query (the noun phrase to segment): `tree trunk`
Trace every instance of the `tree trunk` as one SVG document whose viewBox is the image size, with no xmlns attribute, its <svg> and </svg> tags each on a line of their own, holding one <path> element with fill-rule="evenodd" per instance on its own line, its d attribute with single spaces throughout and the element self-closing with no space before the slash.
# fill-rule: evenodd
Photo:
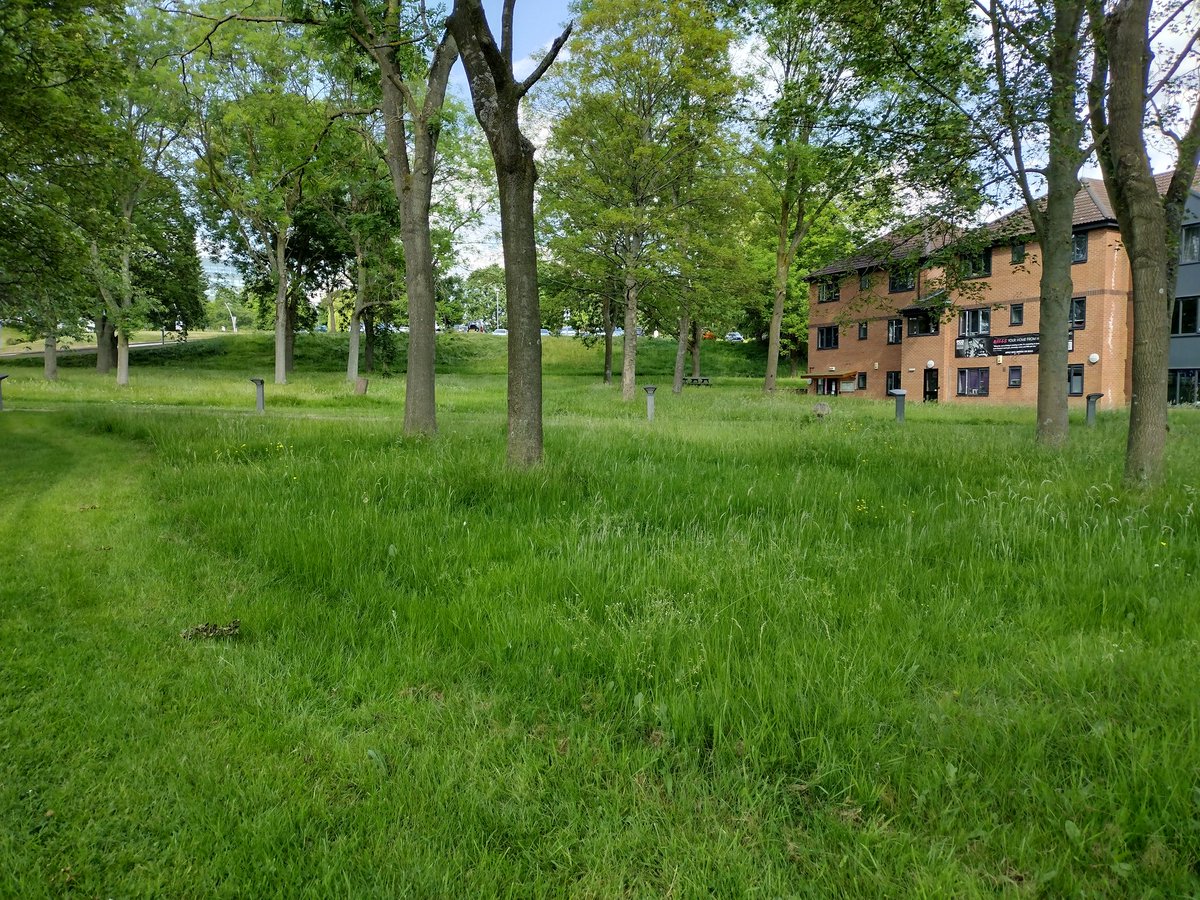
<svg viewBox="0 0 1200 900">
<path fill-rule="evenodd" d="M 58 377 L 57 352 L 57 338 L 55 332 L 50 331 L 45 334 L 44 345 L 44 378 L 49 381 L 57 381 Z"/>
<path fill-rule="evenodd" d="M 374 353 L 375 341 L 374 310 L 369 308 L 364 311 L 365 331 L 365 337 L 364 358 L 363 363 L 365 370 L 369 373 L 374 373 Z"/>
<path fill-rule="evenodd" d="M 701 362 L 700 357 L 702 338 L 702 328 L 698 321 L 693 320 L 692 329 L 692 377 L 701 378 Z"/>
<path fill-rule="evenodd" d="M 688 314 L 685 309 L 679 320 L 678 336 L 672 388 L 674 394 L 680 394 L 682 390 L 687 353 L 690 328 L 690 322 Z"/>
<path fill-rule="evenodd" d="M 607 385 L 612 384 L 613 378 L 613 324 L 612 305 L 609 298 L 606 294 L 602 302 L 602 316 L 604 335 L 604 360 L 603 383 Z"/>
<path fill-rule="evenodd" d="M 107 374 L 111 372 L 115 363 L 117 338 L 115 326 L 106 313 L 102 313 L 96 324 L 97 352 L 96 372 L 100 374 Z"/>
<path fill-rule="evenodd" d="M 773 393 L 776 387 L 780 347 L 782 321 L 787 297 L 788 276 L 790 269 L 790 260 L 788 256 L 788 243 L 786 230 L 787 210 L 785 203 L 784 217 L 780 230 L 776 255 L 774 294 L 774 303 L 769 326 L 766 371 L 763 389 L 765 393 Z"/>
<path fill-rule="evenodd" d="M 129 382 L 129 336 L 127 330 L 118 328 L 117 339 L 117 369 L 116 382 L 118 386 L 128 386 Z"/>
<path fill-rule="evenodd" d="M 290 375 L 294 370 L 294 355 L 298 316 L 297 300 L 289 298 L 286 305 L 285 352 L 285 372 Z"/>
<path fill-rule="evenodd" d="M 286 260 L 287 228 L 282 226 L 276 234 L 275 249 L 275 271 L 277 282 L 277 288 L 275 306 L 274 353 L 274 383 L 279 384 L 287 384 L 287 362 L 288 274 Z"/>
<path fill-rule="evenodd" d="M 391 49 L 373 51 L 380 69 L 387 161 L 402 218 L 401 236 L 405 257 L 405 279 L 409 324 L 404 423 L 404 434 L 435 434 L 437 430 L 436 407 L 436 305 L 430 225 L 430 209 L 436 150 L 440 132 L 440 114 L 450 69 L 458 55 L 453 39 L 447 35 L 437 48 L 428 78 L 428 89 L 419 112 L 407 110 L 402 86 L 402 74 Z M 412 147 L 411 161 L 409 154 L 410 138 Z"/>
<path fill-rule="evenodd" d="M 364 250 L 360 239 L 355 235 L 356 267 L 356 288 L 354 305 L 350 320 L 348 364 L 347 362 L 347 380 L 354 383 L 359 376 L 359 361 L 360 339 L 359 327 L 362 313 L 366 299 L 366 283 L 367 273 Z"/>
<path fill-rule="evenodd" d="M 630 402 L 635 398 L 636 388 L 637 319 L 639 290 L 640 286 L 636 276 L 627 261 L 624 286 L 624 326 L 622 372 L 622 399 Z M 627 259 L 636 261 L 640 256 L 642 238 L 640 234 L 631 235 Z"/>
<path fill-rule="evenodd" d="M 1047 194 L 1041 228 L 1036 229 L 1042 255 L 1037 404 L 1037 441 L 1045 446 L 1063 446 L 1068 439 L 1067 364 L 1068 315 L 1073 291 L 1071 250 L 1074 200 L 1079 188 L 1078 172 L 1083 159 L 1080 150 L 1083 129 L 1076 106 L 1083 9 L 1083 0 L 1055 0 L 1052 46 L 1048 59 L 1050 90 L 1047 115 L 1048 163 L 1045 172 Z M 1031 209 L 1036 226 L 1039 216 Z"/>
</svg>

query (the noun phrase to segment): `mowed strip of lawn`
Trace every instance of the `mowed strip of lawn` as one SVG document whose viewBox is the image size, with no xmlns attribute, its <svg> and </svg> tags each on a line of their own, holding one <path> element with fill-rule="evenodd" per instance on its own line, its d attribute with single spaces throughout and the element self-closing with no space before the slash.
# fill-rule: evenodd
<svg viewBox="0 0 1200 900">
<path fill-rule="evenodd" d="M 810 417 L 810 397 L 763 398 L 752 381 L 661 398 L 653 427 L 600 386 L 574 378 L 548 382 L 547 465 L 526 474 L 503 469 L 503 382 L 446 379 L 440 438 L 401 440 L 398 414 L 306 418 L 305 401 L 267 416 L 77 404 L 54 415 L 0 415 L 0 894 L 97 896 L 793 894 L 1194 893 L 1200 889 L 1200 758 L 1196 416 L 1173 418 L 1169 486 L 1133 495 L 1118 486 L 1123 423 L 1109 416 L 1060 454 L 1038 451 L 1022 413 L 916 409 L 900 428 L 884 405 L 841 403 L 824 423 Z M 241 619 L 238 638 L 183 641 L 185 627 Z"/>
</svg>

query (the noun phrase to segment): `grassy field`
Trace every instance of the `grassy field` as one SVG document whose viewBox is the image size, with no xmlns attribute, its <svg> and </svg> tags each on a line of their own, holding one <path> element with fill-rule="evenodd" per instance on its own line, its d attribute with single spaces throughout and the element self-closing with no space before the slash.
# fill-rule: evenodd
<svg viewBox="0 0 1200 900">
<path fill-rule="evenodd" d="M 839 398 L 824 422 L 811 416 L 812 398 L 784 392 L 766 399 L 748 375 L 756 350 L 720 346 L 709 353 L 714 388 L 659 393 L 655 423 L 593 376 L 596 354 L 575 342 L 547 343 L 546 465 L 528 474 L 504 470 L 502 342 L 443 344 L 437 439 L 401 438 L 402 380 L 374 379 L 367 397 L 354 397 L 318 344 L 303 349 L 314 370 L 268 392 L 268 414 L 255 416 L 249 375 L 269 373 L 251 343 L 135 368 L 129 390 L 80 368 L 47 385 L 33 366 L 8 368 L 0 447 L 0 896 L 570 896 L 1189 895 L 1200 893 L 1200 524 L 1200 415 L 1173 413 L 1168 486 L 1140 495 L 1120 488 L 1125 418 L 1110 413 L 1057 454 L 1033 446 L 1033 411 L 913 406 L 901 427 L 887 405 Z M 183 640 L 185 628 L 240 619 L 236 638 Z"/>
</svg>

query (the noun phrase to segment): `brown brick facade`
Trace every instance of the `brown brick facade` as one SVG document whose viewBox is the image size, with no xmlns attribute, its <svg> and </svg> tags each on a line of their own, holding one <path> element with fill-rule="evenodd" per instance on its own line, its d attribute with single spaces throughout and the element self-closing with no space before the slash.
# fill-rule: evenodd
<svg viewBox="0 0 1200 900">
<path fill-rule="evenodd" d="M 923 286 L 941 275 L 937 270 L 922 270 L 914 290 L 890 294 L 887 269 L 881 267 L 835 270 L 814 276 L 810 296 L 809 363 L 810 393 L 828 393 L 833 384 L 838 392 L 878 399 L 887 398 L 887 372 L 899 372 L 900 385 L 912 400 L 924 399 L 929 378 L 937 378 L 937 398 L 940 402 L 1035 405 L 1039 377 L 1038 354 L 1028 352 L 1039 329 L 1039 280 L 1041 274 L 1037 244 L 1028 242 L 1023 263 L 1014 264 L 1012 246 L 1004 242 L 991 247 L 991 273 L 952 297 L 954 309 L 940 321 L 937 334 L 913 334 L 905 309 L 914 305 Z M 1107 222 L 1076 230 L 1087 238 L 1087 259 L 1072 266 L 1073 296 L 1082 299 L 1082 325 L 1073 330 L 1067 366 L 1076 367 L 1078 392 L 1069 402 L 1083 405 L 1087 393 L 1103 393 L 1101 409 L 1127 405 L 1129 389 L 1131 274 L 1116 226 Z M 969 309 L 968 326 L 987 318 L 987 332 L 958 352 L 986 353 L 977 357 L 955 355 L 963 313 Z M 888 319 L 901 319 L 900 343 L 888 343 Z M 838 284 L 838 300 L 823 303 L 821 284 Z M 820 349 L 829 340 L 830 328 L 837 327 L 837 348 Z M 1068 389 L 1068 372 L 1051 374 Z M 870 279 L 865 291 L 859 288 L 864 275 Z M 860 323 L 866 323 L 866 336 L 860 339 Z M 1014 307 L 1019 307 L 1021 317 L 1014 323 Z"/>
</svg>

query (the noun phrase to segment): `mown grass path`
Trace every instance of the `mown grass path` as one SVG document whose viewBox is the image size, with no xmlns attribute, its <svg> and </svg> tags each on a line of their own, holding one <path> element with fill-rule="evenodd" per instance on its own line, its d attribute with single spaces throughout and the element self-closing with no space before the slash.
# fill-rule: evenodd
<svg viewBox="0 0 1200 900">
<path fill-rule="evenodd" d="M 1173 418 L 1169 485 L 1146 495 L 1118 488 L 1123 421 L 1110 415 L 1059 455 L 1034 448 L 1027 413 L 916 408 L 901 429 L 882 405 L 848 402 L 817 423 L 804 396 L 762 397 L 753 381 L 661 398 L 655 425 L 587 379 L 548 379 L 546 466 L 530 473 L 504 471 L 502 380 L 444 378 L 441 437 L 401 440 L 391 385 L 364 401 L 316 381 L 294 385 L 275 415 L 201 409 L 243 402 L 212 374 L 164 375 L 122 403 L 97 403 L 90 385 L 70 379 L 27 400 L 59 411 L 0 416 L 0 896 L 114 896 L 817 895 L 1060 893 L 1184 895 L 1200 891 L 1200 676 L 1198 418 Z M 186 626 L 241 619 L 237 639 L 183 641 Z"/>
</svg>

